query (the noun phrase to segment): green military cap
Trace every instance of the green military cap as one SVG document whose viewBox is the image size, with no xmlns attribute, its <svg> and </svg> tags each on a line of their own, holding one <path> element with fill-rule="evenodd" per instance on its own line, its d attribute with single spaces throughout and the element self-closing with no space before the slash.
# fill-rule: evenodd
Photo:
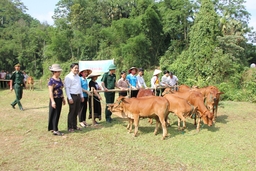
<svg viewBox="0 0 256 171">
<path fill-rule="evenodd" d="M 16 67 L 20 67 L 20 64 L 19 63 L 14 66 Z"/>
<path fill-rule="evenodd" d="M 115 70 L 116 68 L 117 67 L 113 64 L 112 63 L 109 67 L 109 70 Z"/>
</svg>

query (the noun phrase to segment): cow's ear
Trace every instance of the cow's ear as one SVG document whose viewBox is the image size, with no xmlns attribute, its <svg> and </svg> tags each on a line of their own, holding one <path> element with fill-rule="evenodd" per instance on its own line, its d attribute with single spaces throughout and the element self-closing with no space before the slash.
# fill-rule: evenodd
<svg viewBox="0 0 256 171">
<path fill-rule="evenodd" d="M 225 94 L 223 92 L 220 92 L 216 93 L 220 95 L 221 94 Z"/>
</svg>

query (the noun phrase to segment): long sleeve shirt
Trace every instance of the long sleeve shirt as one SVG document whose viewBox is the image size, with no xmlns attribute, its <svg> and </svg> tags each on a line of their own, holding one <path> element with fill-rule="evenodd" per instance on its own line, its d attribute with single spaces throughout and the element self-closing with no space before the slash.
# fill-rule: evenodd
<svg viewBox="0 0 256 171">
<path fill-rule="evenodd" d="M 65 81 L 64 79 L 66 93 L 67 97 L 69 100 L 72 99 L 71 94 L 80 94 L 81 98 L 85 97 L 83 95 L 83 94 L 81 86 L 80 77 L 76 74 L 75 74 L 72 72 L 70 72 L 67 76 L 66 74 Z"/>
<path fill-rule="evenodd" d="M 141 88 L 147 88 L 147 87 L 144 80 L 143 76 L 137 75 L 138 87 Z"/>
</svg>

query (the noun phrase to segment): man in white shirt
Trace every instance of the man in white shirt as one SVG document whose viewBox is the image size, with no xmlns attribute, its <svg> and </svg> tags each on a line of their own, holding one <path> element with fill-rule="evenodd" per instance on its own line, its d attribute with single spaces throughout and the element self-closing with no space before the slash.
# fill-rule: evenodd
<svg viewBox="0 0 256 171">
<path fill-rule="evenodd" d="M 143 77 L 144 73 L 144 69 L 140 68 L 139 67 L 139 72 L 137 76 L 138 86 L 140 88 L 147 88 L 147 86 L 146 85 Z"/>
<path fill-rule="evenodd" d="M 68 121 L 68 131 L 70 132 L 74 132 L 74 130 L 81 130 L 79 129 L 81 128 L 77 127 L 77 117 L 80 110 L 80 103 L 84 101 L 83 94 L 81 86 L 80 77 L 78 76 L 79 70 L 78 63 L 72 63 L 70 67 L 71 71 L 68 75 L 67 74 L 64 81 L 65 85 L 65 88 L 69 106 Z"/>
<path fill-rule="evenodd" d="M 169 85 L 170 79 L 169 72 L 170 71 L 166 70 L 165 69 L 164 74 L 161 79 L 160 85 L 166 87 L 170 86 Z"/>
<path fill-rule="evenodd" d="M 178 85 L 178 79 L 175 75 L 174 76 L 172 72 L 169 73 L 170 77 L 169 85 L 173 87 Z M 177 87 L 175 89 L 177 92 Z"/>
</svg>

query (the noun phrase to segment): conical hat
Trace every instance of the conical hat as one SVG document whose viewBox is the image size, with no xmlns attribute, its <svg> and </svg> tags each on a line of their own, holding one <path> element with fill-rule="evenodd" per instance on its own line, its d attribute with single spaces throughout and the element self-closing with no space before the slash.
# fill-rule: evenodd
<svg viewBox="0 0 256 171">
<path fill-rule="evenodd" d="M 100 76 L 101 74 L 94 72 L 93 72 L 86 78 L 91 78 L 96 76 Z"/>
<path fill-rule="evenodd" d="M 153 74 L 153 76 L 160 74 L 162 71 L 157 69 L 156 68 Z"/>
<path fill-rule="evenodd" d="M 84 72 L 82 71 L 87 70 L 88 71 L 88 75 L 90 75 L 92 72 L 93 71 L 89 68 L 82 68 L 80 69 L 79 67 L 80 72 L 79 70 L 79 76 L 81 76 L 81 72 Z"/>
</svg>

